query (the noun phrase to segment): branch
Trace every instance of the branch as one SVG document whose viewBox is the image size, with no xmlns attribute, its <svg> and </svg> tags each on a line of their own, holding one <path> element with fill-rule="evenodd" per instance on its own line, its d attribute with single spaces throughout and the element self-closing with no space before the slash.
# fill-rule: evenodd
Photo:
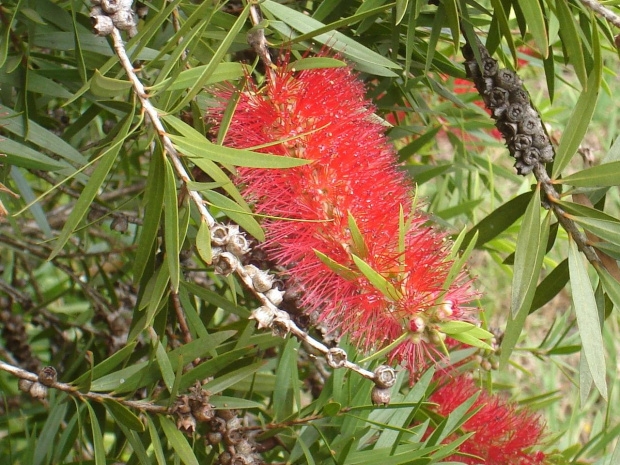
<svg viewBox="0 0 620 465">
<path fill-rule="evenodd" d="M 599 265 L 601 263 L 594 249 L 588 243 L 587 237 L 580 231 L 575 222 L 568 218 L 557 202 L 560 197 L 546 171 L 545 164 L 553 161 L 555 153 L 538 112 L 530 102 L 529 94 L 525 89 L 521 80 L 515 72 L 507 69 L 499 69 L 498 62 L 491 57 L 487 49 L 476 36 L 476 44 L 471 44 L 466 33 L 464 34 L 466 42 L 463 51 L 467 75 L 472 79 L 487 108 L 491 111 L 491 115 L 496 121 L 496 126 L 503 136 L 511 155 L 516 159 L 515 166 L 518 174 L 525 175 L 533 173 L 546 196 L 545 207 L 552 209 L 559 222 L 575 241 L 581 251 L 591 263 Z M 475 57 L 475 51 L 479 52 L 481 63 L 479 64 Z"/>
<path fill-rule="evenodd" d="M 206 222 L 210 229 L 212 242 L 215 246 L 213 252 L 213 262 L 216 272 L 225 275 L 235 272 L 263 305 L 253 312 L 253 318 L 257 320 L 259 328 L 268 327 L 276 334 L 283 336 L 289 332 L 324 355 L 332 368 L 347 368 L 374 382 L 373 397 L 385 399 L 389 396 L 389 388 L 394 385 L 396 378 L 393 368 L 381 366 L 373 373 L 348 360 L 346 352 L 339 348 L 329 348 L 306 333 L 295 324 L 287 313 L 277 307 L 282 300 L 282 292 L 272 287 L 274 280 L 273 276 L 250 265 L 243 267 L 240 260 L 249 250 L 245 236 L 239 232 L 238 226 L 232 227 L 216 223 L 206 207 L 200 192 L 190 188 L 188 184 L 191 180 L 181 160 L 180 155 L 167 134 L 158 112 L 151 102 L 142 83 L 136 73 L 127 54 L 121 34 L 113 20 L 98 7 L 92 7 L 91 16 L 96 32 L 100 35 L 111 35 L 115 52 L 128 77 L 132 83 L 134 92 L 140 101 L 142 109 L 155 129 L 170 160 L 178 176 L 198 209 L 202 220 Z M 257 29 L 253 45 L 273 77 L 274 72 L 263 29 Z M 260 21 L 260 12 L 256 5 L 251 5 L 251 20 L 257 25 Z M 380 392 L 375 396 L 375 391 Z"/>
<path fill-rule="evenodd" d="M 88 399 L 100 402 L 107 400 L 111 400 L 119 403 L 125 406 L 142 411 L 158 414 L 167 414 L 171 411 L 166 407 L 143 401 L 126 400 L 106 394 L 91 392 L 79 392 L 76 387 L 69 384 L 56 381 L 56 370 L 52 367 L 44 367 L 38 375 L 0 360 L 0 370 L 4 371 L 24 381 L 20 381 L 20 390 L 30 393 L 33 397 L 41 399 L 47 396 L 48 388 L 57 389 L 81 400 Z"/>
<path fill-rule="evenodd" d="M 587 8 L 593 11 L 599 15 L 605 18 L 608 22 L 612 23 L 615 27 L 620 28 L 620 16 L 618 15 L 595 0 L 580 0 L 583 5 Z"/>
</svg>

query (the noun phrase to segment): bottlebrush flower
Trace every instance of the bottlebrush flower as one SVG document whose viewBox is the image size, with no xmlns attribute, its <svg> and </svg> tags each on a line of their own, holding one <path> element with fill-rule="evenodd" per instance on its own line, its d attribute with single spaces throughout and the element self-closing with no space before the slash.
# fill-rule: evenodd
<svg viewBox="0 0 620 465">
<path fill-rule="evenodd" d="M 331 329 L 346 334 L 365 351 L 384 347 L 403 335 L 409 336 L 390 354 L 390 361 L 399 361 L 413 371 L 427 362 L 427 356 L 437 357 L 440 353 L 435 344 L 446 335 L 437 331 L 437 324 L 444 321 L 474 319 L 467 304 L 473 297 L 469 279 L 463 271 L 445 290 L 444 285 L 452 264 L 445 236 L 427 225 L 427 217 L 412 207 L 412 187 L 396 164 L 395 151 L 384 136 L 384 127 L 373 116 L 373 107 L 365 98 L 364 87 L 349 67 L 293 71 L 286 56 L 278 66 L 274 76 L 261 87 L 251 81 L 241 95 L 224 142 L 228 147 L 247 148 L 268 144 L 261 152 L 314 160 L 310 164 L 290 169 L 239 169 L 238 183 L 245 197 L 253 203 L 256 212 L 289 220 L 271 219 L 264 221 L 267 240 L 265 245 L 270 258 L 287 267 L 287 272 L 304 290 L 302 302 L 307 312 L 316 314 Z M 217 128 L 234 89 L 230 87 L 215 92 L 221 103 L 209 115 Z M 366 265 L 374 271 L 383 285 L 374 285 L 362 269 Z M 402 208 L 405 227 L 399 229 L 399 214 Z M 322 262 L 315 250 L 324 256 Z"/>
<path fill-rule="evenodd" d="M 454 455 L 443 460 L 461 462 L 467 464 L 508 465 L 542 465 L 547 463 L 545 454 L 539 451 L 532 452 L 528 450 L 540 443 L 544 435 L 543 426 L 538 416 L 525 409 L 520 409 L 515 405 L 496 395 L 492 395 L 476 386 L 472 379 L 464 375 L 451 378 L 447 375 L 441 378 L 442 386 L 430 396 L 429 401 L 438 404 L 434 411 L 445 417 L 475 393 L 481 392 L 470 410 L 481 409 L 460 427 L 464 433 L 476 433 L 457 448 L 459 452 L 472 455 L 482 459 L 459 455 Z M 456 435 L 447 438 L 446 442 L 454 441 Z"/>
</svg>

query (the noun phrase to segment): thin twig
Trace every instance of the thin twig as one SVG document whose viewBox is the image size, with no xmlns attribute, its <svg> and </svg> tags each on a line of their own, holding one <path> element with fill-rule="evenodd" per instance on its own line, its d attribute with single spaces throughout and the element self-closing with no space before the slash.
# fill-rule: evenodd
<svg viewBox="0 0 620 465">
<path fill-rule="evenodd" d="M 107 394 L 91 392 L 80 392 L 75 386 L 65 383 L 55 381 L 45 386 L 65 392 L 70 395 L 80 399 L 88 399 L 100 402 L 107 400 L 111 400 L 119 403 L 125 406 L 142 411 L 158 414 L 165 414 L 170 413 L 169 408 L 144 401 L 127 400 Z M 31 372 L 9 364 L 0 360 L 0 370 L 4 371 L 18 378 L 30 381 L 34 383 L 39 382 L 39 376 Z"/>
<path fill-rule="evenodd" d="M 603 17 L 609 22 L 618 28 L 620 28 L 620 16 L 609 9 L 602 5 L 596 0 L 580 0 L 583 5 L 587 8 L 593 11 Z"/>
</svg>

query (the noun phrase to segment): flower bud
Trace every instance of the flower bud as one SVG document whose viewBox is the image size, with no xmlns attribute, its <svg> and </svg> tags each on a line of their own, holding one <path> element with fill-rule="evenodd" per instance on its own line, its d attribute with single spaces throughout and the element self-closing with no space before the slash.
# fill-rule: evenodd
<svg viewBox="0 0 620 465">
<path fill-rule="evenodd" d="M 213 245 L 223 247 L 228 243 L 229 239 L 229 234 L 228 227 L 220 224 L 216 224 L 211 230 L 211 240 Z"/>
<path fill-rule="evenodd" d="M 57 373 L 55 368 L 51 366 L 43 367 L 39 373 L 38 378 L 39 382 L 47 386 L 52 386 L 57 380 Z"/>
<path fill-rule="evenodd" d="M 375 375 L 374 382 L 376 386 L 382 389 L 391 388 L 395 384 L 396 380 L 396 374 L 393 368 L 386 365 L 381 365 L 375 369 L 374 373 Z"/>
<path fill-rule="evenodd" d="M 380 388 L 376 386 L 372 388 L 371 396 L 371 400 L 374 405 L 382 405 L 386 406 L 390 404 L 391 398 L 391 393 L 389 388 Z"/>
<path fill-rule="evenodd" d="M 32 397 L 38 399 L 43 399 L 47 397 L 48 393 L 48 387 L 44 385 L 39 382 L 34 382 L 31 387 L 29 391 Z"/>
<path fill-rule="evenodd" d="M 34 382 L 30 380 L 21 378 L 23 379 L 19 379 L 18 386 L 19 390 L 23 392 L 29 392 Z"/>
<path fill-rule="evenodd" d="M 214 268 L 215 272 L 220 275 L 227 276 L 234 272 L 239 265 L 239 261 L 235 256 L 228 252 L 224 252 L 213 258 Z"/>
<path fill-rule="evenodd" d="M 336 369 L 344 367 L 347 361 L 347 352 L 340 348 L 331 348 L 326 356 L 327 362 L 329 366 Z"/>
<path fill-rule="evenodd" d="M 264 271 L 260 270 L 259 272 L 255 274 L 252 278 L 252 283 L 254 288 L 257 292 L 264 293 L 268 291 L 272 288 L 274 280 L 274 276 Z"/>
</svg>

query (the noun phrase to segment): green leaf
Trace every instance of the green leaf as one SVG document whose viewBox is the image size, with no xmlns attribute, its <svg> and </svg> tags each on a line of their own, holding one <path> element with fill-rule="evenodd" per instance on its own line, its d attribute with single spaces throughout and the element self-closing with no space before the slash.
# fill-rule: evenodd
<svg viewBox="0 0 620 465">
<path fill-rule="evenodd" d="M 490 345 L 482 341 L 478 338 L 472 335 L 468 332 L 464 332 L 462 333 L 450 334 L 451 338 L 473 347 L 477 347 L 486 350 L 492 351 L 494 349 Z"/>
<path fill-rule="evenodd" d="M 125 94 L 132 87 L 132 83 L 129 81 L 112 78 L 102 75 L 97 68 L 90 81 L 90 89 L 94 95 L 102 97 L 113 97 Z"/>
<path fill-rule="evenodd" d="M 164 455 L 163 448 L 161 444 L 161 440 L 156 428 L 153 422 L 152 418 L 147 415 L 147 424 L 150 438 L 153 449 L 158 465 L 169 465 Z"/>
<path fill-rule="evenodd" d="M 276 371 L 276 381 L 275 390 L 273 396 L 274 421 L 281 421 L 295 412 L 296 408 L 300 406 L 300 392 L 298 366 L 298 351 L 300 344 L 295 338 L 288 338 L 285 345 L 281 348 L 281 352 Z"/>
<path fill-rule="evenodd" d="M 175 378 L 175 373 L 167 353 L 160 340 L 156 340 L 156 359 L 165 385 L 169 392 L 171 392 L 174 384 Z"/>
<path fill-rule="evenodd" d="M 401 292 L 388 280 L 377 272 L 369 265 L 365 261 L 353 254 L 351 255 L 355 263 L 358 268 L 370 282 L 370 283 L 390 300 L 394 302 L 399 301 L 403 297 Z"/>
<path fill-rule="evenodd" d="M 526 192 L 518 196 L 507 202 L 495 210 L 482 220 L 468 232 L 463 242 L 465 244 L 469 244 L 476 232 L 478 232 L 478 238 L 476 242 L 476 247 L 480 247 L 484 244 L 491 240 L 511 226 L 525 211 L 531 199 L 533 192 Z"/>
<path fill-rule="evenodd" d="M 348 225 L 352 240 L 353 240 L 353 253 L 362 258 L 366 258 L 369 252 L 363 236 L 357 224 L 355 219 L 349 211 L 348 213 Z"/>
<path fill-rule="evenodd" d="M 210 229 L 208 224 L 205 220 L 201 219 L 200 225 L 197 233 L 195 242 L 197 250 L 199 255 L 207 264 L 211 264 L 212 260 L 212 256 L 211 239 Z"/>
<path fill-rule="evenodd" d="M 533 37 L 539 52 L 543 58 L 546 58 L 549 50 L 547 34 L 544 15 L 539 0 L 520 0 L 519 5 L 525 18 L 529 30 Z"/>
<path fill-rule="evenodd" d="M 607 392 L 604 348 L 598 310 L 592 286 L 585 265 L 575 242 L 569 236 L 569 269 L 573 303 L 577 317 L 577 321 L 584 354 L 595 385 L 603 398 L 607 400 Z"/>
<path fill-rule="evenodd" d="M 54 444 L 62 422 L 65 416 L 67 409 L 67 403 L 56 403 L 50 410 L 37 439 L 37 440 L 34 452 L 33 465 L 40 465 L 47 462 L 45 459 L 49 452 L 54 448 Z"/>
<path fill-rule="evenodd" d="M 103 402 L 107 409 L 117 422 L 134 431 L 143 432 L 145 429 L 143 424 L 135 414 L 126 407 L 115 400 L 106 398 Z"/>
<path fill-rule="evenodd" d="M 449 321 L 438 323 L 438 326 L 441 331 L 450 336 L 467 332 L 470 335 L 475 337 L 479 339 L 490 339 L 494 337 L 493 334 L 471 323 L 466 322 L 464 321 L 452 320 Z"/>
<path fill-rule="evenodd" d="M 336 68 L 341 67 L 345 67 L 348 65 L 341 60 L 333 58 L 325 57 L 307 57 L 295 61 L 288 64 L 287 69 L 294 71 L 308 70 L 313 69 Z"/>
<path fill-rule="evenodd" d="M 385 76 L 395 76 L 395 74 L 386 68 L 398 68 L 398 65 L 384 57 L 353 40 L 341 33 L 331 29 L 330 31 L 314 36 L 313 40 L 330 47 L 341 52 L 344 57 L 361 64 L 373 65 L 371 68 Z M 310 34 L 317 30 L 325 27 L 325 24 L 283 5 L 277 3 L 270 0 L 266 0 L 260 6 L 266 10 L 303 34 Z M 363 14 L 374 14 L 371 12 L 366 12 Z M 273 28 L 277 25 L 272 24 Z"/>
<path fill-rule="evenodd" d="M 13 140 L 9 139 L 0 138 L 0 152 L 4 155 L 1 159 L 3 164 L 11 165 L 31 169 L 36 169 L 46 171 L 57 171 L 67 166 L 25 145 Z"/>
<path fill-rule="evenodd" d="M 204 389 L 213 392 L 220 392 L 242 380 L 252 375 L 265 365 L 264 360 L 226 373 L 216 378 L 204 385 Z"/>
<path fill-rule="evenodd" d="M 164 162 L 164 156 L 160 150 L 155 150 L 152 155 L 147 178 L 147 186 L 144 193 L 144 200 L 146 204 L 141 231 L 138 242 L 138 246 L 133 266 L 133 279 L 136 284 L 140 282 L 145 271 L 146 266 L 154 252 L 154 246 L 159 230 L 160 220 L 162 215 L 166 177 Z"/>
<path fill-rule="evenodd" d="M 516 245 L 512 286 L 511 311 L 513 320 L 520 311 L 529 312 L 529 307 L 534 294 L 542 262 L 538 260 L 540 248 L 546 246 L 540 242 L 541 230 L 541 219 L 540 188 L 537 188 L 534 193 L 526 211 L 519 232 Z"/>
<path fill-rule="evenodd" d="M 222 396 L 218 395 L 210 396 L 209 402 L 217 409 L 243 409 L 258 408 L 262 408 L 265 406 L 258 402 L 250 400 L 237 397 Z"/>
<path fill-rule="evenodd" d="M 183 71 L 175 78 L 168 78 L 151 87 L 147 87 L 147 90 L 152 91 L 164 88 L 168 91 L 184 89 L 194 85 L 198 79 L 202 76 L 210 65 L 202 65 Z M 224 62 L 220 62 L 211 75 L 207 79 L 204 85 L 208 86 L 219 82 L 235 80 L 244 77 L 244 65 L 240 63 Z"/>
<path fill-rule="evenodd" d="M 567 215 L 571 219 L 599 237 L 604 240 L 614 244 L 620 244 L 620 220 L 613 221 Z"/>
<path fill-rule="evenodd" d="M 351 269 L 345 266 L 340 264 L 326 255 L 322 253 L 315 249 L 313 249 L 314 252 L 319 259 L 329 268 L 334 272 L 340 276 L 347 280 L 353 280 L 359 277 L 357 273 Z"/>
<path fill-rule="evenodd" d="M 549 235 L 551 215 L 548 213 L 540 229 L 539 242 L 536 246 L 536 261 L 533 269 L 538 271 L 536 279 L 532 280 L 534 286 L 528 289 L 526 295 L 523 299 L 522 305 L 514 318 L 510 313 L 503 340 L 501 345 L 500 364 L 502 368 L 508 361 L 512 352 L 518 341 L 533 301 L 535 293 L 535 287 L 545 254 Z M 532 208 L 535 208 L 532 203 Z"/>
<path fill-rule="evenodd" d="M 246 231 L 261 242 L 265 240 L 264 232 L 258 223 L 252 215 L 252 212 L 248 209 L 243 208 L 232 200 L 217 192 L 213 191 L 205 191 L 204 196 L 217 207 L 222 209 L 223 212 L 232 220 L 240 226 Z"/>
<path fill-rule="evenodd" d="M 106 454 L 103 437 L 99 423 L 99 420 L 90 404 L 87 402 L 85 402 L 89 415 L 91 427 L 93 438 L 94 460 L 95 465 L 106 465 Z"/>
<path fill-rule="evenodd" d="M 119 132 L 115 142 L 100 157 L 100 161 L 92 173 L 89 180 L 72 210 L 59 236 L 49 257 L 50 260 L 57 256 L 63 248 L 79 224 L 86 215 L 89 208 L 106 178 L 113 165 L 129 131 L 131 121 L 133 118 L 133 113 L 127 116 Z"/>
<path fill-rule="evenodd" d="M 599 35 L 596 22 L 592 22 L 591 25 L 593 32 L 593 42 L 592 42 L 594 66 L 588 78 L 586 91 L 582 92 L 576 104 L 564 131 L 557 151 L 553 167 L 552 178 L 558 178 L 560 174 L 567 165 L 579 147 L 589 127 L 597 103 L 602 75 L 602 57 L 600 48 Z M 537 3 L 538 0 L 529 0 Z"/>
<path fill-rule="evenodd" d="M 200 465 L 192 449 L 185 436 L 179 431 L 174 423 L 169 419 L 163 416 L 159 416 L 159 421 L 163 431 L 168 441 L 182 462 L 187 465 Z"/>
<path fill-rule="evenodd" d="M 587 90 L 587 75 L 583 51 L 581 41 L 581 37 L 574 19 L 566 0 L 556 0 L 557 16 L 559 24 L 559 33 L 562 39 L 562 43 L 566 49 L 566 56 L 572 65 L 583 89 Z"/>
<path fill-rule="evenodd" d="M 129 343 L 124 347 L 100 363 L 93 367 L 92 372 L 92 380 L 95 380 L 107 374 L 117 367 L 131 356 L 137 344 L 135 341 Z M 71 384 L 77 386 L 80 390 L 80 386 L 90 378 L 90 371 L 82 375 Z"/>
<path fill-rule="evenodd" d="M 606 163 L 583 170 L 558 180 L 557 183 L 567 184 L 578 187 L 607 187 L 620 185 L 620 161 L 615 161 L 608 163 Z"/>
<path fill-rule="evenodd" d="M 219 45 L 206 68 L 202 72 L 198 78 L 194 82 L 183 99 L 178 103 L 174 109 L 170 110 L 170 113 L 176 113 L 190 102 L 203 88 L 209 79 L 215 72 L 224 57 L 228 52 L 230 47 L 245 23 L 249 14 L 250 6 L 247 4 L 239 14 L 235 22 Z"/>
<path fill-rule="evenodd" d="M 177 293 L 180 279 L 180 270 L 179 255 L 180 251 L 179 234 L 178 199 L 177 195 L 176 180 L 171 164 L 166 157 L 165 163 L 164 204 L 164 234 L 166 249 L 166 260 L 168 267 L 173 291 Z"/>
<path fill-rule="evenodd" d="M 529 313 L 531 313 L 538 309 L 547 303 L 566 287 L 569 277 L 568 264 L 568 260 L 565 259 L 541 281 L 536 290 Z"/>
<path fill-rule="evenodd" d="M 596 270 L 599 276 L 601 282 L 605 291 L 613 303 L 616 309 L 620 312 L 620 284 L 604 267 L 600 266 L 596 266 Z"/>
<path fill-rule="evenodd" d="M 407 11 L 408 5 L 408 0 L 396 0 L 396 4 L 395 8 L 396 12 L 395 24 L 398 25 L 400 24 L 404 16 Z"/>
<path fill-rule="evenodd" d="M 45 149 L 50 151 L 69 161 L 73 162 L 80 166 L 88 163 L 85 157 L 71 145 L 53 133 L 45 129 L 34 121 L 29 120 L 27 125 L 28 131 L 22 117 L 24 116 L 1 104 L 0 105 L 0 123 L 3 129 Z"/>
<path fill-rule="evenodd" d="M 312 160 L 283 156 L 262 153 L 216 145 L 207 140 L 204 136 L 200 135 L 200 139 L 169 135 L 177 150 L 189 157 L 204 158 L 224 164 L 239 166 L 258 168 L 287 168 L 305 165 L 312 162 Z M 172 117 L 164 117 L 163 119 L 169 124 Z"/>
<path fill-rule="evenodd" d="M 513 57 L 514 62 L 516 67 L 518 61 L 516 49 L 514 42 L 513 34 L 508 20 L 508 15 L 505 10 L 501 0 L 491 0 L 491 4 L 493 9 L 494 18 L 497 22 L 502 35 L 506 41 Z M 509 6 L 506 8 L 510 8 Z"/>
</svg>

